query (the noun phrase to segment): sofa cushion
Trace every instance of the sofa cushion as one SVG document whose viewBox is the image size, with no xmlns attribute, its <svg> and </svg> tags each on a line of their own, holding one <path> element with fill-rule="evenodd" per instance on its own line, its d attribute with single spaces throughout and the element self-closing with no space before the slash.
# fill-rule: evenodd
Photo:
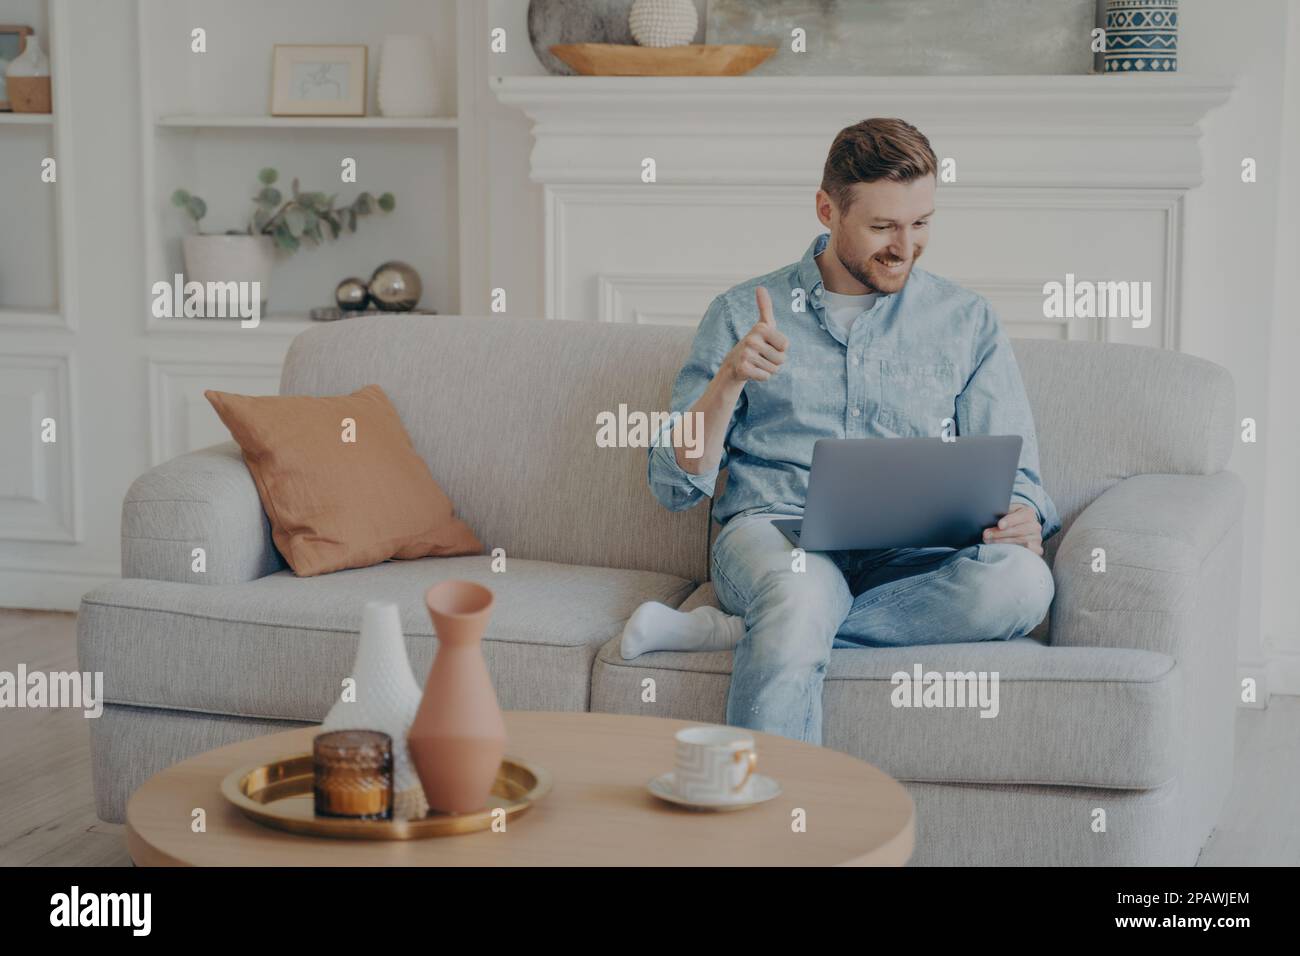
<svg viewBox="0 0 1300 956">
<path fill-rule="evenodd" d="M 321 397 L 295 396 L 247 396 L 208 390 L 205 395 L 240 447 L 270 522 L 274 544 L 297 575 L 305 577 L 351 568 L 367 567 L 388 559 L 480 554 L 485 550 L 468 525 L 454 516 L 453 504 L 432 477 L 427 463 L 416 453 L 399 416 L 380 386 L 371 384 L 348 395 Z"/>
<path fill-rule="evenodd" d="M 922 782 L 1070 785 L 1139 789 L 1157 787 L 1174 778 L 1180 761 L 1176 748 L 1183 735 L 1177 723 L 1181 676 L 1172 657 L 1141 650 L 1046 646 L 1028 637 L 1010 641 L 937 644 L 898 648 L 844 648 L 832 650 L 823 691 L 823 745 L 864 759 L 903 781 Z M 732 652 L 653 652 L 625 662 L 616 637 L 600 649 L 593 669 L 591 710 L 725 723 L 732 664 Z M 915 675 L 918 664 L 924 674 L 982 672 L 998 674 L 996 716 L 982 718 L 979 707 L 894 706 L 894 673 Z M 654 702 L 643 702 L 645 678 L 654 679 Z M 698 591 L 680 606 L 685 610 L 707 601 Z"/>
<path fill-rule="evenodd" d="M 311 578 L 297 578 L 287 570 L 244 584 L 209 586 L 130 579 L 110 583 L 83 597 L 77 628 L 81 669 L 104 672 L 104 696 L 108 702 L 264 718 L 320 721 L 336 698 L 355 657 L 363 605 L 371 599 L 398 603 L 413 669 L 422 684 L 437 646 L 422 595 L 430 584 L 453 577 L 476 581 L 494 589 L 496 601 L 483 648 L 501 705 L 508 709 L 582 710 L 587 708 L 592 658 L 601 644 L 620 634 L 624 621 L 640 603 L 651 599 L 675 606 L 695 587 L 688 581 L 661 573 L 583 567 L 508 558 L 505 573 L 493 573 L 488 555 L 393 562 Z"/>
</svg>

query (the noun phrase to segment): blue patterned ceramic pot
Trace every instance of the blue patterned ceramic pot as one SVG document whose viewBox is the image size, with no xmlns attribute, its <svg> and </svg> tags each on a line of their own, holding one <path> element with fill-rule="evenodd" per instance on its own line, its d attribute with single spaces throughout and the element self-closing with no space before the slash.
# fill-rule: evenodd
<svg viewBox="0 0 1300 956">
<path fill-rule="evenodd" d="M 1177 68 L 1178 0 L 1107 0 L 1105 20 L 1106 44 L 1104 73 L 1125 73 L 1140 72 L 1173 73 Z"/>
</svg>

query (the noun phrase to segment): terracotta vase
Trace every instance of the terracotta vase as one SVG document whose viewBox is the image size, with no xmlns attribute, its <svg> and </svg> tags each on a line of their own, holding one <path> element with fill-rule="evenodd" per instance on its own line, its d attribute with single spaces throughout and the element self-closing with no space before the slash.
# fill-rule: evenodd
<svg viewBox="0 0 1300 956">
<path fill-rule="evenodd" d="M 505 725 L 481 649 L 481 639 L 491 613 L 494 597 L 489 589 L 473 582 L 455 580 L 438 583 L 427 590 L 425 598 L 439 644 L 408 739 L 410 753 L 430 808 L 442 812 L 470 812 L 485 806 L 506 748 Z"/>
</svg>

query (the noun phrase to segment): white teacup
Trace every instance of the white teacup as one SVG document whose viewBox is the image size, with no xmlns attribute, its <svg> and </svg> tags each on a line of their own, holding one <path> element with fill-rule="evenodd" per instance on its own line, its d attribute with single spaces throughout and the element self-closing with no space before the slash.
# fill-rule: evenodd
<svg viewBox="0 0 1300 956">
<path fill-rule="evenodd" d="M 754 739 L 748 734 L 734 728 L 718 726 L 699 726 L 683 729 L 676 734 L 674 788 L 677 794 L 685 800 L 710 803 L 745 800 L 748 796 L 757 759 Z"/>
</svg>

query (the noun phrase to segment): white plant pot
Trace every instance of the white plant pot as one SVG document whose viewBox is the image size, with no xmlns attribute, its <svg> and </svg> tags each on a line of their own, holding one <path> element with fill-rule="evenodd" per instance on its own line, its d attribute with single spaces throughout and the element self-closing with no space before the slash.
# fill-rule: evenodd
<svg viewBox="0 0 1300 956">
<path fill-rule="evenodd" d="M 424 35 L 389 35 L 383 41 L 380 57 L 377 98 L 380 114 L 390 117 L 431 117 L 435 115 L 438 103 L 437 77 L 432 37 Z"/>
<path fill-rule="evenodd" d="M 275 242 L 269 235 L 188 235 L 183 238 L 183 249 L 186 282 L 214 283 L 239 282 L 260 282 L 260 311 L 265 314 L 268 300 L 271 276 L 275 261 Z M 210 314 L 210 310 L 205 310 L 205 318 Z"/>
</svg>

